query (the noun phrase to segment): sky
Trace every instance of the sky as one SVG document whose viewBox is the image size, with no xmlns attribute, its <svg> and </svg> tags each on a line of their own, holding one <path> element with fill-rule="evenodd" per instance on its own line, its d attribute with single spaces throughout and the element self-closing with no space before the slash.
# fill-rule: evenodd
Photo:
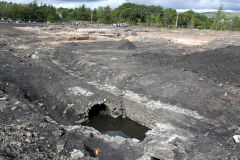
<svg viewBox="0 0 240 160">
<path fill-rule="evenodd" d="M 39 4 L 43 3 L 44 4 L 51 4 L 57 7 L 74 8 L 78 7 L 84 4 L 88 7 L 93 8 L 97 8 L 100 6 L 105 6 L 110 5 L 111 8 L 115 8 L 119 6 L 124 3 L 129 2 L 138 4 L 153 5 L 159 5 L 165 8 L 172 8 L 176 9 L 180 11 L 183 11 L 191 9 L 199 12 L 210 11 L 214 11 L 218 9 L 221 4 L 223 4 L 224 10 L 233 11 L 240 11 L 240 0 L 37 0 Z M 3 0 L 5 1 L 17 3 L 29 3 L 33 1 L 34 0 Z"/>
</svg>

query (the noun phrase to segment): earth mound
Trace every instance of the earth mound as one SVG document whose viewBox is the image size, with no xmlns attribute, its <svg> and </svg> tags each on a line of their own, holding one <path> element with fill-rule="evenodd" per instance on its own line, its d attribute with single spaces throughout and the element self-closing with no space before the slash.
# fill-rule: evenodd
<svg viewBox="0 0 240 160">
<path fill-rule="evenodd" d="M 116 48 L 119 49 L 125 49 L 132 50 L 137 48 L 133 43 L 128 40 L 124 40 L 126 39 L 119 41 L 117 44 Z"/>
</svg>

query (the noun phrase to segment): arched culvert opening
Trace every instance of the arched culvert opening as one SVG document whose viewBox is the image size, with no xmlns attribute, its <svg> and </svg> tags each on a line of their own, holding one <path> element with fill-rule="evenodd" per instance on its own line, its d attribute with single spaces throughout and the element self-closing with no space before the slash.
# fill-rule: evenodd
<svg viewBox="0 0 240 160">
<path fill-rule="evenodd" d="M 83 125 L 92 127 L 94 128 L 103 134 L 106 134 L 112 136 L 120 136 L 126 138 L 135 138 L 139 140 L 143 140 L 144 139 L 146 135 L 144 134 L 150 129 L 146 127 L 126 117 L 127 118 L 117 117 L 119 118 L 114 118 L 109 114 L 108 108 L 106 105 L 102 104 L 95 105 L 89 110 L 88 117 L 88 121 L 83 123 Z"/>
<path fill-rule="evenodd" d="M 104 104 L 99 104 L 95 105 L 89 110 L 88 115 L 88 119 L 90 120 L 99 114 L 107 114 L 107 106 Z"/>
</svg>

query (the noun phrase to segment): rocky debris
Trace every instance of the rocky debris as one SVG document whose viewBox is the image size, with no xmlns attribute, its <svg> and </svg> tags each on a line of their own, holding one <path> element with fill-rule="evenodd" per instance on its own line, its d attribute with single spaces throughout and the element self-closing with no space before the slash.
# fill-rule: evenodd
<svg viewBox="0 0 240 160">
<path fill-rule="evenodd" d="M 122 49 L 133 50 L 137 48 L 133 43 L 128 40 L 124 39 L 118 42 L 117 43 L 116 48 L 118 49 Z"/>
<path fill-rule="evenodd" d="M 6 47 L 7 45 L 6 41 L 2 40 L 0 40 L 0 48 Z"/>
<path fill-rule="evenodd" d="M 25 160 L 34 159 L 58 159 L 67 160 L 70 156 L 70 152 L 74 149 L 70 147 L 66 149 L 63 145 L 61 150 L 59 150 L 59 145 L 57 149 L 57 145 L 61 141 L 66 141 L 69 133 L 66 133 L 64 129 L 62 130 L 58 125 L 50 123 L 45 121 L 45 117 L 41 112 L 36 112 L 26 105 L 26 100 L 19 101 L 15 97 L 9 96 L 0 89 L 0 97 L 8 97 L 8 99 L 2 99 L 0 102 L 0 108 L 3 110 L 0 113 L 0 159 L 21 159 Z M 84 151 L 83 145 L 81 148 L 82 142 L 78 141 L 79 145 L 75 147 Z M 12 111 L 12 106 L 17 104 L 15 103 L 18 102 L 19 107 L 13 110 Z M 64 153 L 60 151 L 64 149 Z M 89 153 L 85 152 L 86 156 Z M 64 133 L 66 135 L 63 137 L 62 137 Z M 77 155 L 80 156 L 80 153 Z"/>
</svg>

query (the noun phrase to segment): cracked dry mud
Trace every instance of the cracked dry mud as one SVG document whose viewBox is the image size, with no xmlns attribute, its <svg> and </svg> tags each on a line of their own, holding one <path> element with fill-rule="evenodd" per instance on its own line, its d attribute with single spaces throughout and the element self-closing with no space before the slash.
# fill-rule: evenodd
<svg viewBox="0 0 240 160">
<path fill-rule="evenodd" d="M 112 29 L 113 36 L 118 32 L 119 37 L 109 38 L 109 33 L 103 33 L 104 29 L 93 39 L 85 41 L 69 41 L 68 32 L 80 36 L 78 32 L 66 27 L 61 28 L 31 27 L 19 25 L 0 24 L 0 31 L 0 120 L 0 159 L 89 159 L 118 160 L 178 159 L 194 159 L 198 160 L 215 159 L 227 159 L 232 160 L 240 158 L 240 145 L 234 142 L 233 135 L 240 134 L 240 58 L 239 41 L 240 37 L 238 33 L 218 32 L 196 31 L 195 34 L 207 35 L 215 40 L 201 46 L 190 46 L 173 42 L 167 38 L 153 39 L 147 38 L 139 40 L 133 38 L 138 37 L 143 30 L 139 29 Z M 107 105 L 109 114 L 113 117 L 127 117 L 151 129 L 147 132 L 144 141 L 117 136 L 113 137 L 101 133 L 92 128 L 80 124 L 87 120 L 89 109 L 98 104 Z M 186 35 L 194 33 L 186 31 L 176 31 Z M 175 31 L 161 30 L 158 34 L 168 32 L 175 33 Z M 129 39 L 130 35 L 133 42 L 119 39 Z M 96 148 L 101 152 L 96 156 Z M 89 34 L 93 34 L 93 28 Z"/>
</svg>

